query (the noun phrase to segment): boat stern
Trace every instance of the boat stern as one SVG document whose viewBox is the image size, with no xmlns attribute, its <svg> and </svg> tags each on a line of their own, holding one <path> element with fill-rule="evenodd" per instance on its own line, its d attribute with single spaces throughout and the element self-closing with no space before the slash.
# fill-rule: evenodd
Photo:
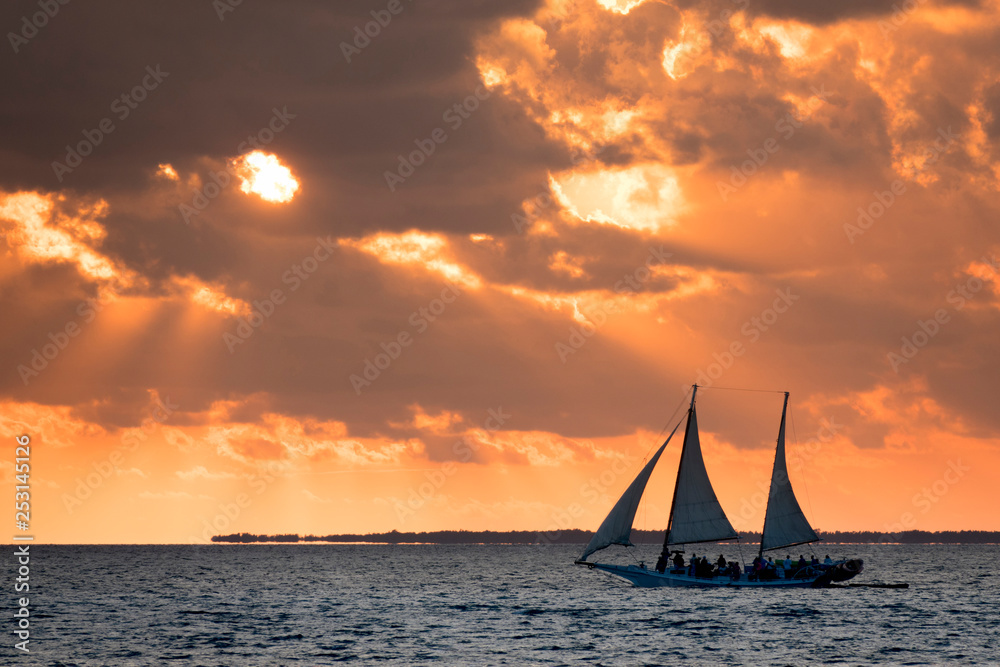
<svg viewBox="0 0 1000 667">
<path fill-rule="evenodd" d="M 864 569 L 864 564 L 863 559 L 850 559 L 845 561 L 841 562 L 834 566 L 832 570 L 833 574 L 832 579 L 833 582 L 839 582 L 848 580 L 862 573 Z"/>
</svg>

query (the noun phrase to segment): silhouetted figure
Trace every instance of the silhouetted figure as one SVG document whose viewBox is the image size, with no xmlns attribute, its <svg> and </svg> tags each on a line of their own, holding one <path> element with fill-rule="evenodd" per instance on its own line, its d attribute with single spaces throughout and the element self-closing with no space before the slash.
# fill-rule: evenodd
<svg viewBox="0 0 1000 667">
<path fill-rule="evenodd" d="M 679 569 L 684 567 L 684 560 L 682 555 L 680 552 L 676 552 L 674 559 L 674 566 Z"/>
<path fill-rule="evenodd" d="M 664 573 L 668 561 L 665 553 L 661 553 L 656 564 L 655 568 L 658 573 Z"/>
<path fill-rule="evenodd" d="M 716 563 L 718 566 L 720 571 L 724 570 L 726 566 L 727 561 L 726 560 L 722 554 L 720 554 L 718 559 Z"/>
<path fill-rule="evenodd" d="M 832 559 L 831 558 L 828 553 L 825 558 L 824 561 L 824 565 L 832 565 L 833 563 Z"/>
</svg>

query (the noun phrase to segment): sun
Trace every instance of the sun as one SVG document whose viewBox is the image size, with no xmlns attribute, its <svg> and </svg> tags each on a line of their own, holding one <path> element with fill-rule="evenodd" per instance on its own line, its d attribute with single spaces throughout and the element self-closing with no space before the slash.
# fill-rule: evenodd
<svg viewBox="0 0 1000 667">
<path fill-rule="evenodd" d="M 282 164 L 276 155 L 257 150 L 246 154 L 233 160 L 233 167 L 236 174 L 242 181 L 240 187 L 245 194 L 255 194 L 267 201 L 278 203 L 285 203 L 291 201 L 300 188 L 299 182 L 293 175 L 290 169 Z"/>
</svg>

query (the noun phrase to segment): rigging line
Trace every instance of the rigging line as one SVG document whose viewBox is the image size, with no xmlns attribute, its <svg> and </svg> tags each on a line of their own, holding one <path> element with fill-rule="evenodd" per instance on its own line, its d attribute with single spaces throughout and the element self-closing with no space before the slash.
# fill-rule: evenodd
<svg viewBox="0 0 1000 667">
<path fill-rule="evenodd" d="M 689 388 L 685 393 L 677 407 L 665 425 L 658 434 L 657 437 L 644 456 L 642 462 L 643 466 L 649 459 L 650 452 L 660 445 L 664 434 L 670 427 L 670 424 L 674 422 L 674 419 L 686 403 L 691 390 Z"/>
<path fill-rule="evenodd" d="M 687 398 L 691 391 L 689 388 L 684 394 L 680 402 L 673 412 L 671 416 L 667 421 L 666 425 L 662 428 L 658 436 L 661 437 L 669 427 L 669 423 L 673 423 L 674 419 L 684 406 L 687 402 Z"/>
<path fill-rule="evenodd" d="M 631 550 L 628 545 L 625 548 L 627 553 L 633 560 L 636 565 L 644 566 L 644 561 L 641 561 L 638 557 L 638 551 L 633 544 Z"/>
<path fill-rule="evenodd" d="M 787 392 L 779 390 L 751 389 L 747 388 L 720 387 L 712 385 L 699 385 L 699 389 L 707 390 L 710 389 L 751 392 L 772 393 L 787 393 Z"/>
<path fill-rule="evenodd" d="M 692 390 L 688 389 L 684 394 L 680 402 L 667 422 L 658 434 L 655 440 L 647 451 L 643 458 L 640 469 L 647 463 L 650 457 L 650 453 L 660 444 L 664 434 L 687 401 L 688 396 Z M 647 529 L 648 504 L 643 496 L 640 500 L 640 506 L 642 511 L 643 529 Z"/>
</svg>

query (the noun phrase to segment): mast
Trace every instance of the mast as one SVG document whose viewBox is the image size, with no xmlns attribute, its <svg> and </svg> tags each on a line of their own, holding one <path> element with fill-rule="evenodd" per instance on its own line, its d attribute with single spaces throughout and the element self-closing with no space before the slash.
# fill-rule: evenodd
<svg viewBox="0 0 1000 667">
<path fill-rule="evenodd" d="M 684 455 L 686 451 L 692 415 L 694 410 L 695 401 L 698 385 L 693 383 L 692 388 L 692 394 L 688 414 L 681 454 L 681 461 L 678 466 L 677 474 L 672 498 L 670 514 L 668 520 L 668 526 L 665 535 L 662 553 L 664 556 L 669 555 L 669 542 L 673 520 L 677 497 Z"/>
</svg>

